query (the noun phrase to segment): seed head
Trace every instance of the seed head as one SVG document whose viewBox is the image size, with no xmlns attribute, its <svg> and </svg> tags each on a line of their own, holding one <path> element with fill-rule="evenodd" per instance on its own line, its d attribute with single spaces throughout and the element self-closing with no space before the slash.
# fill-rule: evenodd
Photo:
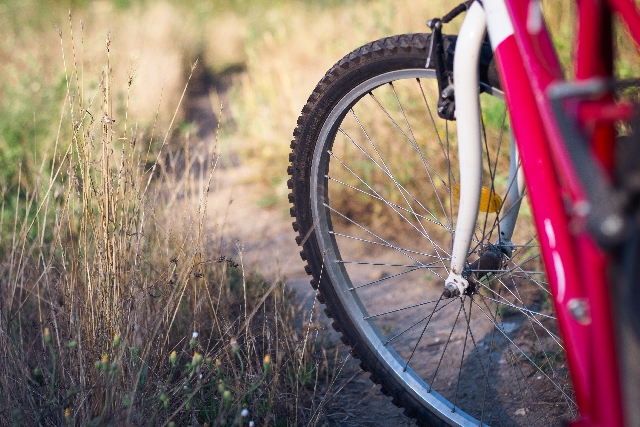
<svg viewBox="0 0 640 427">
<path fill-rule="evenodd" d="M 160 399 L 163 403 L 163 405 L 165 409 L 168 409 L 169 405 L 169 399 L 167 395 L 166 394 L 162 394 L 160 397 Z"/>
<path fill-rule="evenodd" d="M 233 351 L 235 352 L 239 350 L 239 346 L 236 339 L 234 338 L 232 338 L 230 342 L 230 344 L 232 348 Z"/>
<path fill-rule="evenodd" d="M 107 114 L 105 113 L 103 116 L 103 121 L 107 124 L 113 124 L 117 121 L 111 117 Z"/>
<path fill-rule="evenodd" d="M 35 370 L 34 368 L 34 374 L 37 380 L 40 381 L 41 381 L 42 377 L 42 371 L 40 367 L 39 366 L 36 366 Z"/>
<path fill-rule="evenodd" d="M 177 353 L 174 349 L 174 351 L 172 351 L 169 358 L 171 363 L 172 367 L 176 367 L 175 366 L 177 359 Z"/>
<path fill-rule="evenodd" d="M 197 366 L 201 364 L 203 360 L 203 356 L 197 352 L 195 352 L 192 360 L 192 364 L 195 366 Z"/>
<path fill-rule="evenodd" d="M 48 327 L 45 327 L 44 332 L 44 339 L 46 344 L 51 344 L 52 340 L 50 331 Z"/>
<path fill-rule="evenodd" d="M 120 336 L 121 335 L 116 333 L 114 336 L 113 343 L 114 347 L 118 347 L 120 344 L 120 340 L 121 340 Z"/>
</svg>

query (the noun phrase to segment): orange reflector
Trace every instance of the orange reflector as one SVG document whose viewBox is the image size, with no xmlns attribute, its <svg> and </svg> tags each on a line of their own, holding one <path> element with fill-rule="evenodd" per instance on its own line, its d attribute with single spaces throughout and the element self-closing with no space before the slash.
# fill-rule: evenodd
<svg viewBox="0 0 640 427">
<path fill-rule="evenodd" d="M 490 189 L 482 185 L 479 209 L 480 212 L 487 212 L 491 213 L 499 211 L 502 205 L 502 200 L 500 196 L 494 193 L 492 193 Z M 455 184 L 452 189 L 452 193 L 455 200 L 459 202 L 460 198 L 460 184 Z"/>
</svg>

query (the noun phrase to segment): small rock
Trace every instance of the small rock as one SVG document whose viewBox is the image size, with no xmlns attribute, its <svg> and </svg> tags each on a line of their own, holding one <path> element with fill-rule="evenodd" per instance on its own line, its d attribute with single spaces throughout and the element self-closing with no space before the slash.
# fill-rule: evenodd
<svg viewBox="0 0 640 427">
<path fill-rule="evenodd" d="M 503 322 L 501 326 L 505 333 L 509 334 L 509 333 L 513 332 L 519 328 L 519 324 L 514 322 Z"/>
<path fill-rule="evenodd" d="M 514 415 L 519 416 L 525 416 L 527 411 L 526 410 L 525 408 L 519 408 L 521 409 L 517 409 L 514 413 Z"/>
</svg>

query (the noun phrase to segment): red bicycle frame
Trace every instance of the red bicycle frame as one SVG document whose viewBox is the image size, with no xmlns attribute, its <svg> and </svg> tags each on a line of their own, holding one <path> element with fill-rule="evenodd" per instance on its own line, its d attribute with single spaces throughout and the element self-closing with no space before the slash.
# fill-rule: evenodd
<svg viewBox="0 0 640 427">
<path fill-rule="evenodd" d="M 575 426 L 624 426 L 624 422 L 615 331 L 612 318 L 607 273 L 609 260 L 587 232 L 585 207 L 588 202 L 585 189 L 577 174 L 553 110 L 549 92 L 552 87 L 566 82 L 549 34 L 541 19 L 539 2 L 535 0 L 484 0 L 490 34 L 522 163 L 543 257 L 566 350 L 567 361 L 581 418 L 575 422 Z M 640 14 L 632 0 L 578 0 L 578 26 L 575 57 L 575 85 L 595 79 L 612 78 L 613 62 L 612 16 L 615 11 L 626 23 L 636 43 L 640 46 Z M 605 175 L 612 170 L 615 142 L 614 121 L 629 111 L 614 104 L 611 95 L 604 95 L 597 99 L 577 103 L 573 111 L 583 131 L 589 135 L 591 152 Z M 491 14 L 507 10 L 513 31 L 503 20 L 498 39 L 494 37 L 496 24 L 492 27 Z"/>
</svg>

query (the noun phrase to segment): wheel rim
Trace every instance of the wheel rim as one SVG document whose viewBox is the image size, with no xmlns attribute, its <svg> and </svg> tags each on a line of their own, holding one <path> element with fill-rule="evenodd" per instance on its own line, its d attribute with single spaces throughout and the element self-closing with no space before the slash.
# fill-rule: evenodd
<svg viewBox="0 0 640 427">
<path fill-rule="evenodd" d="M 443 300 L 439 298 L 447 275 L 457 201 L 453 195 L 457 180 L 455 133 L 435 115 L 437 89 L 434 70 L 405 69 L 380 75 L 361 83 L 340 100 L 323 125 L 312 163 L 311 201 L 317 241 L 323 257 L 323 273 L 328 276 L 356 328 L 376 357 L 407 390 L 439 417 L 454 425 L 477 425 L 481 422 L 500 425 L 539 423 L 540 402 L 541 393 L 559 398 L 563 407 L 552 407 L 552 419 L 573 416 L 574 407 L 562 355 L 562 343 L 556 333 L 544 276 L 540 264 L 533 226 L 524 200 L 513 240 L 517 247 L 502 269 L 482 280 L 475 295 Z M 508 142 L 504 144 L 504 106 L 496 117 L 496 107 L 483 112 L 484 121 L 498 123 L 497 143 L 485 137 L 484 166 L 491 194 L 505 195 L 508 169 Z M 478 252 L 497 239 L 496 219 L 507 213 L 480 213 L 471 252 Z M 518 387 L 500 385 L 510 378 L 515 379 Z M 506 402 L 503 394 L 514 394 L 514 402 Z M 485 135 L 497 132 L 488 125 Z M 494 90 L 494 98 L 502 95 Z M 548 383 L 544 387 L 534 381 Z"/>
</svg>

